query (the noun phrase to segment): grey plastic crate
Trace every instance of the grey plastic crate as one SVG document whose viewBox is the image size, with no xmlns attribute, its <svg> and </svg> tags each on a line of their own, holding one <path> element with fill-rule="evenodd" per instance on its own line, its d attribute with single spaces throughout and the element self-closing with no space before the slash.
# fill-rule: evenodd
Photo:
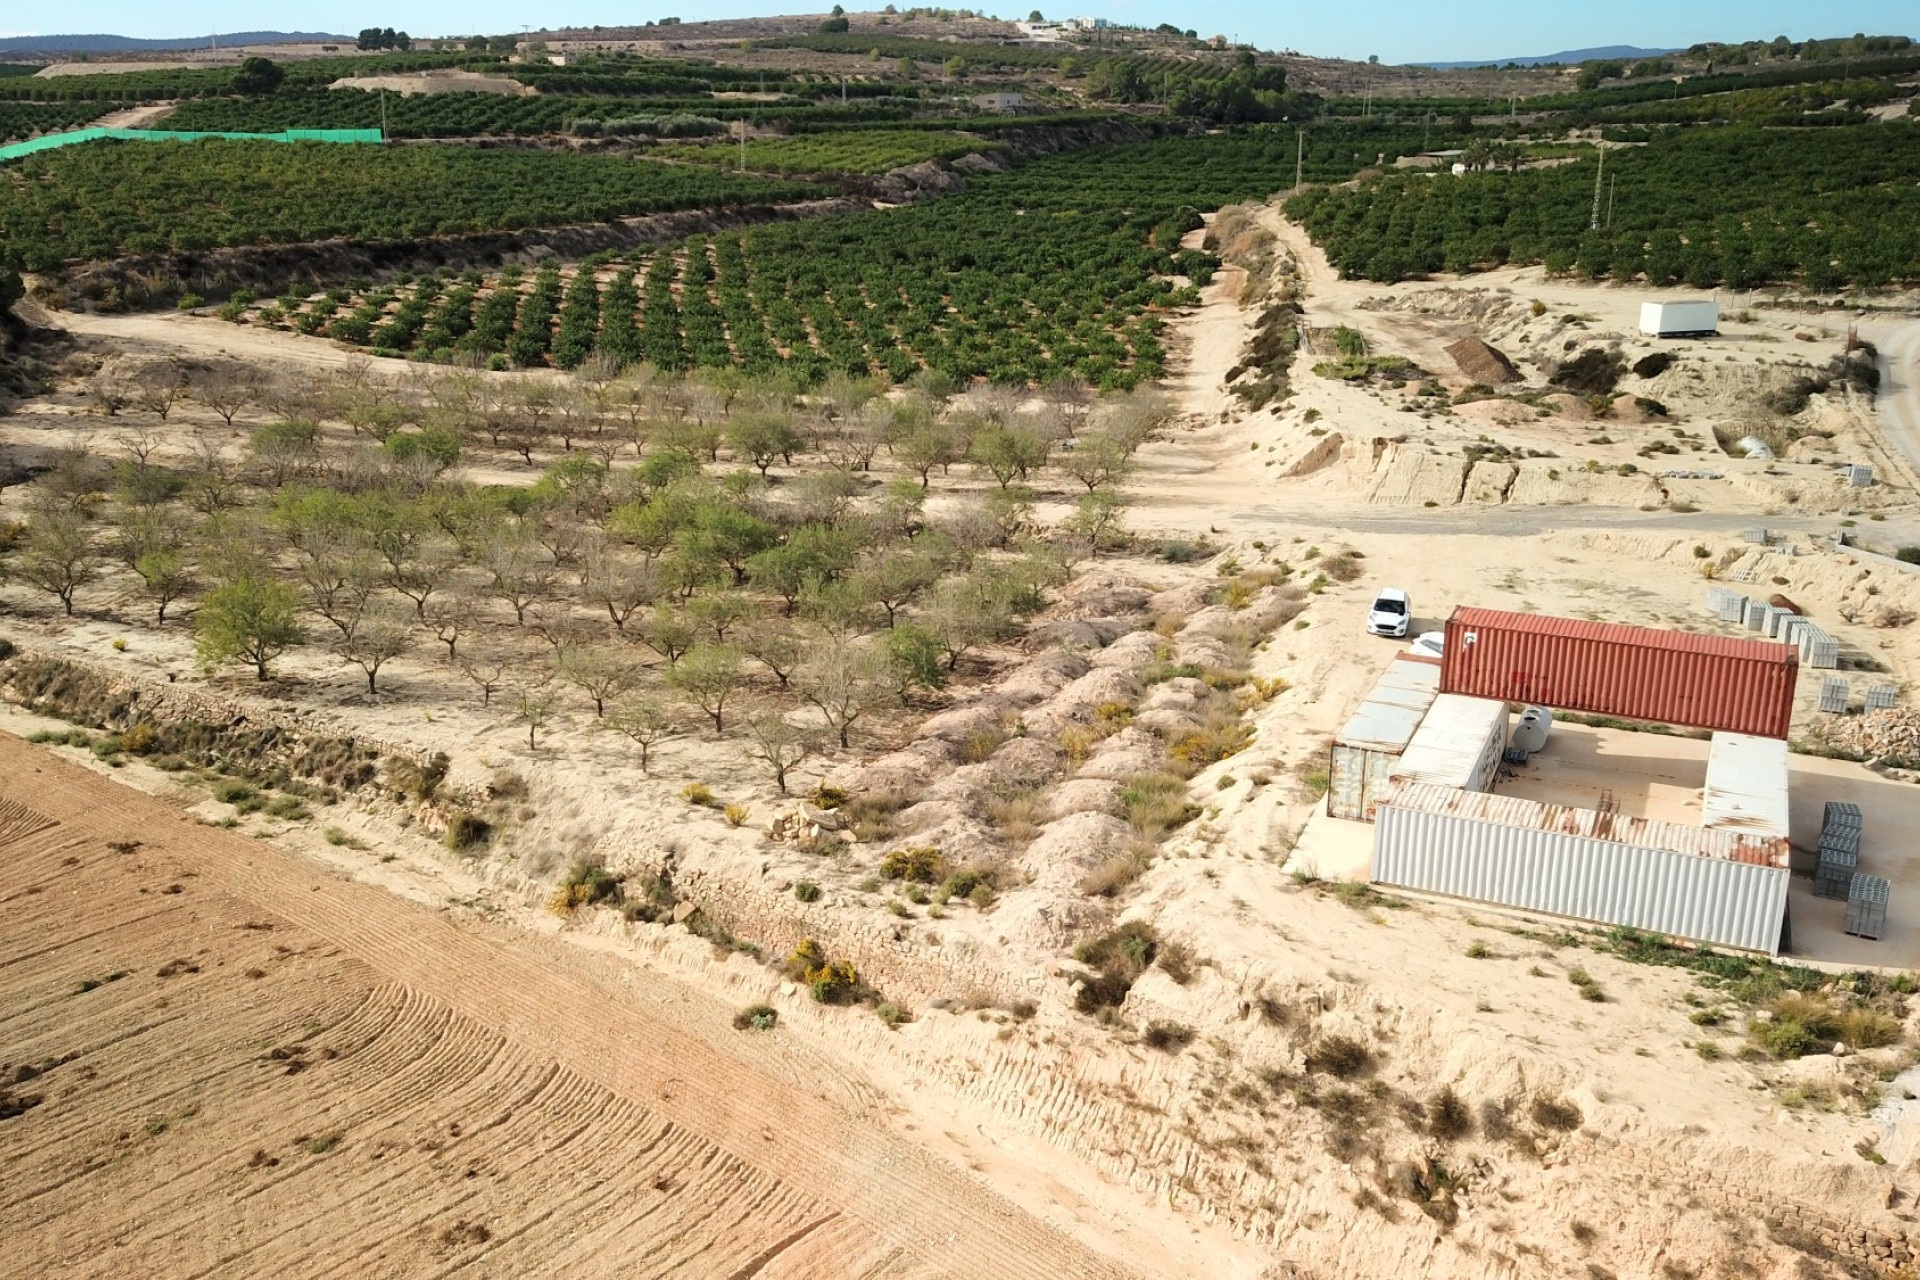
<svg viewBox="0 0 1920 1280">
<path fill-rule="evenodd" d="M 1765 602 L 1748 598 L 1745 607 L 1744 625 L 1750 630 L 1763 631 L 1770 608 Z"/>
<path fill-rule="evenodd" d="M 1827 713 L 1844 713 L 1850 704 L 1851 692 L 1850 682 L 1843 678 L 1830 677 L 1823 680 L 1819 701 L 1819 711 Z"/>
<path fill-rule="evenodd" d="M 1828 801 L 1824 805 L 1822 830 L 1845 829 L 1861 830 L 1864 824 L 1863 813 L 1859 805 L 1850 802 Z"/>
<path fill-rule="evenodd" d="M 1882 877 L 1856 873 L 1850 881 L 1844 927 L 1845 933 L 1873 940 L 1879 939 L 1884 931 L 1887 908 L 1890 894 L 1888 881 Z"/>
<path fill-rule="evenodd" d="M 1851 487 L 1867 487 L 1873 484 L 1873 467 L 1868 464 L 1851 464 L 1847 469 L 1847 477 Z"/>
<path fill-rule="evenodd" d="M 1894 707 L 1897 694 L 1897 687 L 1889 685 L 1871 685 L 1866 692 L 1865 708 L 1868 712 Z"/>
<path fill-rule="evenodd" d="M 1843 899 L 1848 898 L 1850 883 L 1857 870 L 1857 858 L 1850 856 L 1831 860 L 1823 857 L 1817 866 L 1814 879 L 1814 891 L 1817 896 L 1830 899 Z"/>
<path fill-rule="evenodd" d="M 1784 639 L 1782 629 L 1787 619 L 1799 616 L 1787 610 L 1767 605 L 1762 629 L 1769 638 Z"/>
<path fill-rule="evenodd" d="M 1857 859 L 1861 837 L 1861 827 L 1834 826 L 1823 829 L 1819 843 L 1819 857 L 1822 862 L 1843 857 L 1850 859 Z"/>
</svg>

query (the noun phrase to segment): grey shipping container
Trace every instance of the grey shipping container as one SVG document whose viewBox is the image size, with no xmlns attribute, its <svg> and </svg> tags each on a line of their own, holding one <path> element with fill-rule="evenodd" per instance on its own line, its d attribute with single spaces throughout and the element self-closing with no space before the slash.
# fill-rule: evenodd
<svg viewBox="0 0 1920 1280">
<path fill-rule="evenodd" d="M 1574 835 L 1536 827 L 1499 824 L 1444 813 L 1424 812 L 1388 803 L 1378 808 L 1371 878 L 1375 883 L 1564 917 L 1629 927 L 1709 944 L 1778 955 L 1790 877 L 1787 869 Z"/>
</svg>

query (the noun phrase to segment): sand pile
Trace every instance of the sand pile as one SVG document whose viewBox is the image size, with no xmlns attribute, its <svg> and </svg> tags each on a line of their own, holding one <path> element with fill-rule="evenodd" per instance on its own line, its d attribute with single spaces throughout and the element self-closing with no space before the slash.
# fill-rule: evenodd
<svg viewBox="0 0 1920 1280">
<path fill-rule="evenodd" d="M 1492 386 L 1522 381 L 1521 376 L 1506 355 L 1478 338 L 1466 337 L 1450 344 L 1445 348 L 1463 374 L 1476 383 Z"/>
</svg>

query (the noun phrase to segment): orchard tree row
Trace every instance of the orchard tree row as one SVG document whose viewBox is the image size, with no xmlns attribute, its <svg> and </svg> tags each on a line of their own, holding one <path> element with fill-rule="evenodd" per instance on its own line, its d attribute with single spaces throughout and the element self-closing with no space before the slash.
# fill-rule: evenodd
<svg viewBox="0 0 1920 1280">
<path fill-rule="evenodd" d="M 29 156 L 0 183 L 0 254 L 22 270 L 52 270 L 72 260 L 110 259 L 127 253 L 200 251 L 225 246 L 303 242 L 339 236 L 368 240 L 389 240 L 600 221 L 648 213 L 752 203 L 784 203 L 821 194 L 820 188 L 618 157 L 538 151 L 427 147 L 388 149 L 370 146 L 207 139 L 180 143 L 102 142 Z"/>
<path fill-rule="evenodd" d="M 623 380 L 507 379 L 457 371 L 394 386 L 353 371 L 324 381 L 265 384 L 238 364 L 191 370 L 157 363 L 129 383 L 97 381 L 94 402 L 124 425 L 119 452 L 71 450 L 11 501 L 25 519 L 7 525 L 0 565 L 20 602 L 36 595 L 54 610 L 190 631 L 201 663 L 270 679 L 295 655 L 340 663 L 377 695 L 404 669 L 408 686 L 462 687 L 474 705 L 515 715 L 532 744 L 567 706 L 646 749 L 677 730 L 739 735 L 783 777 L 812 748 L 851 745 L 873 720 L 944 684 L 972 654 L 1015 635 L 1073 561 L 1123 536 L 1116 486 L 1166 410 L 1150 398 L 1096 402 L 1081 385 L 1051 387 L 1037 412 L 1020 396 L 979 395 L 951 403 L 934 387 L 889 399 L 873 384 L 839 379 L 805 397 L 788 378 L 663 379 L 643 369 Z M 1027 483 L 1052 470 L 1084 496 L 1059 529 L 1042 530 Z M 154 428 L 190 397 L 235 423 L 235 432 L 165 433 Z M 531 484 L 476 484 L 461 477 L 468 453 L 492 470 L 518 452 Z M 1054 446 L 1071 431 L 1081 447 L 1064 453 Z"/>
<path fill-rule="evenodd" d="M 1515 264 L 1542 264 L 1555 273 L 1707 288 L 1796 283 L 1815 291 L 1920 279 L 1920 127 L 1894 123 L 1795 132 L 1741 127 L 1694 128 L 1663 135 L 1646 147 L 1610 149 L 1605 160 L 1609 186 L 1601 230 L 1592 229 L 1597 158 L 1513 173 L 1492 170 L 1464 175 L 1396 174 L 1345 188 L 1313 188 L 1286 205 L 1344 275 L 1384 281 Z"/>
</svg>

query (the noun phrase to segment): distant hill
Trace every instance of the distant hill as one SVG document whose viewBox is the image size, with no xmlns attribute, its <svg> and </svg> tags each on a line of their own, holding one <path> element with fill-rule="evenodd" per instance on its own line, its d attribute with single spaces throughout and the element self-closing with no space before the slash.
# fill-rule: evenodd
<svg viewBox="0 0 1920 1280">
<path fill-rule="evenodd" d="M 1491 65 L 1504 66 L 1510 63 L 1525 67 L 1552 64 L 1572 65 L 1587 61 L 1613 59 L 1631 60 L 1682 52 L 1677 49 L 1655 49 L 1630 46 L 1607 46 L 1566 51 L 1545 55 L 1447 62 L 1427 62 L 1408 64 L 1442 70 L 1469 68 Z"/>
<path fill-rule="evenodd" d="M 163 39 L 142 39 L 110 34 L 58 34 L 39 36 L 23 36 L 0 39 L 0 54 L 167 52 L 207 47 L 216 38 L 208 35 Z M 307 32 L 254 31 L 219 34 L 217 40 L 221 47 L 304 42 L 354 42 L 354 37 Z"/>
</svg>

